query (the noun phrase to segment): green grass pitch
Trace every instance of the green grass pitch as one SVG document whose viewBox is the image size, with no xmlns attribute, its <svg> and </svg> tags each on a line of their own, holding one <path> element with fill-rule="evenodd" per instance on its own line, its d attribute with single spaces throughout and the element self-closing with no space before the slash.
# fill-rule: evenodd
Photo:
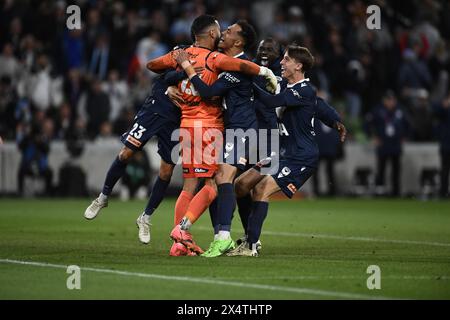
<svg viewBox="0 0 450 320">
<path fill-rule="evenodd" d="M 113 199 L 94 221 L 86 221 L 82 215 L 91 199 L 75 200 L 26 200 L 1 198 L 0 203 L 0 299 L 360 299 L 450 299 L 450 202 L 423 202 L 408 200 L 355 200 L 351 199 L 275 201 L 271 203 L 261 239 L 263 246 L 260 257 L 222 257 L 211 259 L 199 257 L 168 257 L 171 242 L 168 235 L 172 227 L 174 199 L 165 200 L 154 215 L 152 221 L 152 242 L 146 246 L 138 242 L 135 220 L 146 203 L 139 201 L 121 202 Z M 198 243 L 206 248 L 212 239 L 209 216 L 207 212 L 191 230 Z M 66 284 L 69 274 L 65 271 L 68 264 L 81 267 L 81 290 L 68 290 Z M 369 290 L 366 285 L 369 275 L 366 271 L 369 265 L 378 265 L 381 270 L 381 289 Z M 234 218 L 232 235 L 236 240 L 242 233 L 239 217 Z"/>
</svg>

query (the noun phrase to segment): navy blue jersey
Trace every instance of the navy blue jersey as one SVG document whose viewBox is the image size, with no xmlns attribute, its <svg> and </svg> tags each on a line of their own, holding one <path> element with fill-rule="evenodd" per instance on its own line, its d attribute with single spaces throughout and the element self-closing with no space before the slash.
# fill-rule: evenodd
<svg viewBox="0 0 450 320">
<path fill-rule="evenodd" d="M 332 129 L 335 122 L 341 122 L 341 118 L 335 109 L 329 105 L 326 101 L 319 97 L 317 97 L 317 101 L 316 118 L 319 121 L 314 121 L 314 128 L 316 135 L 316 140 L 319 148 L 320 156 L 331 157 L 329 156 L 336 157 L 339 151 L 340 139 L 337 130 Z"/>
<path fill-rule="evenodd" d="M 194 76 L 191 80 L 191 82 L 202 98 L 210 98 L 216 96 L 223 96 L 223 117 L 225 128 L 230 129 L 243 128 L 241 129 L 256 128 L 256 118 L 253 94 L 252 81 L 252 77 L 246 75 L 238 72 L 222 72 L 216 81 L 211 85 L 205 84 L 198 76 Z M 236 58 L 248 60 L 246 55 L 243 53 Z"/>
<path fill-rule="evenodd" d="M 184 78 L 179 75 L 171 79 L 172 82 L 167 83 L 165 76 L 167 74 L 163 74 L 156 77 L 153 81 L 153 85 L 152 90 L 150 94 L 146 99 L 141 109 L 141 110 L 145 109 L 149 112 L 155 113 L 176 123 L 180 123 L 181 114 L 181 110 L 173 104 L 165 93 L 169 85 L 175 85 Z"/>
<path fill-rule="evenodd" d="M 255 85 L 255 93 L 260 100 L 269 108 L 275 108 L 281 106 L 279 127 L 280 135 L 280 160 L 284 159 L 314 168 L 317 167 L 317 163 L 319 152 L 315 138 L 314 125 L 314 121 L 317 105 L 316 92 L 309 83 L 309 79 L 305 79 L 297 83 L 290 85 L 278 95 L 271 95 Z"/>
<path fill-rule="evenodd" d="M 277 118 L 276 113 L 274 109 L 270 108 L 266 108 L 261 100 L 255 99 L 254 104 L 255 104 L 255 108 L 258 124 L 259 129 L 278 129 Z M 279 85 L 282 81 L 281 74 L 281 67 L 280 63 L 281 59 L 277 59 L 274 63 L 269 66 L 269 67 L 277 78 Z M 261 88 L 265 88 L 266 82 L 266 78 L 258 76 L 253 78 L 253 82 Z M 277 90 L 277 93 L 282 92 Z"/>
<path fill-rule="evenodd" d="M 323 99 L 319 97 L 317 97 L 317 102 L 316 117 L 329 127 L 333 128 L 335 122 L 342 122 L 340 117 L 337 111 L 332 107 Z"/>
</svg>

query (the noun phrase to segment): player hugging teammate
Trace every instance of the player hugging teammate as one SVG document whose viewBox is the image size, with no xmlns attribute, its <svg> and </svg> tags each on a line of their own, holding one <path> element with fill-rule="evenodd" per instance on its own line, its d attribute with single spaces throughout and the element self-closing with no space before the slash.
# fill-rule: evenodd
<svg viewBox="0 0 450 320">
<path fill-rule="evenodd" d="M 151 136 L 157 135 L 161 164 L 160 177 L 157 181 L 146 209 L 138 218 L 139 238 L 144 244 L 150 241 L 150 216 L 161 201 L 177 160 L 173 156 L 178 149 L 167 138 L 170 134 L 166 130 L 174 130 L 181 108 L 180 138 L 183 172 L 183 189 L 176 202 L 174 216 L 174 227 L 169 236 L 174 240 L 169 254 L 173 256 L 192 255 L 201 255 L 205 257 L 216 257 L 224 254 L 231 255 L 257 256 L 261 245 L 259 241 L 263 222 L 267 214 L 269 197 L 280 189 L 290 199 L 316 169 L 318 157 L 318 147 L 314 139 L 313 120 L 317 117 L 340 132 L 342 142 L 345 138 L 345 130 L 336 111 L 317 97 L 304 75 L 313 65 L 313 57 L 306 48 L 295 46 L 288 47 L 281 61 L 281 75 L 285 81 L 279 82 L 269 67 L 275 67 L 280 59 L 280 47 L 271 39 L 262 40 L 258 49 L 257 62 L 266 66 L 260 66 L 248 60 L 244 52 L 252 47 L 256 39 L 255 30 L 245 21 L 238 21 L 221 34 L 219 24 L 213 16 L 203 15 L 195 19 L 191 28 L 194 44 L 186 48 L 175 50 L 148 63 L 147 68 L 162 75 L 159 91 L 153 88 L 153 95 L 140 112 L 131 130 L 124 135 L 123 141 L 125 146 L 109 170 L 102 193 L 86 210 L 85 217 L 92 220 L 107 203 L 107 198 L 114 185 L 123 173 L 128 157 L 124 156 L 140 149 Z M 205 253 L 193 240 L 190 228 L 209 206 L 215 237 Z M 236 244 L 231 237 L 231 222 L 237 201 L 245 236 Z M 170 113 L 171 116 L 143 117 L 142 110 L 165 107 L 161 114 Z M 271 134 L 256 134 L 257 129 L 278 132 L 279 125 L 280 145 L 278 149 L 278 138 L 272 143 Z M 260 161 L 254 166 L 250 158 L 258 153 Z M 204 186 L 196 193 L 200 179 L 204 179 Z M 171 84 L 177 88 L 170 88 L 160 95 Z M 267 92 L 256 84 L 266 86 Z M 167 159 L 169 147 L 172 157 Z M 167 98 L 167 92 L 172 100 L 171 104 Z"/>
</svg>

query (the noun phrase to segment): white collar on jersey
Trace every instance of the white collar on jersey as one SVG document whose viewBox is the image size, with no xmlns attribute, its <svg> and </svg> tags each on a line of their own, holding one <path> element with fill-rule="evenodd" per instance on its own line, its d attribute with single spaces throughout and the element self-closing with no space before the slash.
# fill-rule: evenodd
<svg viewBox="0 0 450 320">
<path fill-rule="evenodd" d="M 304 78 L 306 79 L 303 79 L 295 83 L 291 84 L 287 84 L 287 88 L 291 88 L 296 85 L 305 81 L 310 81 L 310 79 L 308 78 Z"/>
<path fill-rule="evenodd" d="M 233 58 L 237 58 L 241 56 L 242 55 L 244 55 L 244 52 L 243 51 L 241 52 L 233 57 Z"/>
</svg>

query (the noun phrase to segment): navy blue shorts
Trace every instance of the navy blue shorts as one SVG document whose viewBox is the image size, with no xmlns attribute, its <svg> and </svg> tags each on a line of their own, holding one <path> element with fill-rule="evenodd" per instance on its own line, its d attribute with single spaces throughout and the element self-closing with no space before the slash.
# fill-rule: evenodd
<svg viewBox="0 0 450 320">
<path fill-rule="evenodd" d="M 279 166 L 277 172 L 271 175 L 274 179 L 282 191 L 287 197 L 292 198 L 296 192 L 315 172 L 316 168 L 302 165 L 288 160 L 280 160 Z"/>
<path fill-rule="evenodd" d="M 268 157 L 272 157 L 276 156 L 279 152 L 279 137 L 280 138 L 278 129 L 258 129 L 261 130 L 267 130 L 264 135 L 261 131 L 258 137 L 258 161 L 264 159 Z M 278 144 L 272 144 L 273 140 L 277 140 Z"/>
<path fill-rule="evenodd" d="M 175 142 L 171 140 L 173 131 L 179 128 L 179 124 L 156 113 L 147 111 L 146 109 L 141 109 L 136 116 L 133 124 L 129 130 L 122 135 L 121 140 L 125 146 L 135 151 L 142 150 L 143 146 L 155 135 L 158 139 L 158 153 L 165 162 L 171 164 L 175 164 L 178 159 L 172 159 L 172 150 L 179 144 L 179 139 L 177 135 Z"/>
<path fill-rule="evenodd" d="M 257 152 L 257 142 L 258 142 L 256 129 L 250 128 L 255 130 L 255 137 L 241 136 L 235 136 L 229 141 L 230 137 L 224 136 L 223 155 L 222 162 L 231 165 L 235 167 L 240 171 L 244 171 L 248 169 L 258 161 Z M 242 129 L 244 132 L 248 129 Z"/>
</svg>

